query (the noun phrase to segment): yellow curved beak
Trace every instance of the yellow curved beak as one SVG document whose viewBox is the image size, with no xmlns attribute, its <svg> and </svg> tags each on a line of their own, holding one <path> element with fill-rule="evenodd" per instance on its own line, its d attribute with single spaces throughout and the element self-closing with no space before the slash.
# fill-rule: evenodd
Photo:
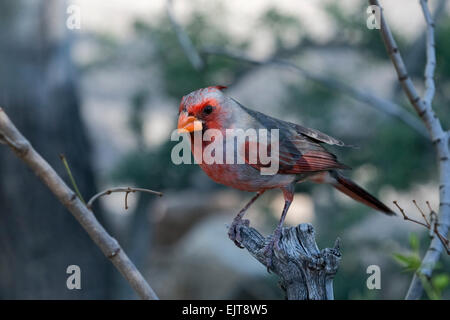
<svg viewBox="0 0 450 320">
<path fill-rule="evenodd" d="M 186 116 L 188 115 L 184 112 L 180 114 L 178 121 L 178 125 L 177 130 L 178 128 L 178 133 L 191 132 L 198 131 L 202 130 L 202 122 L 197 119 L 196 117 L 192 116 Z"/>
</svg>

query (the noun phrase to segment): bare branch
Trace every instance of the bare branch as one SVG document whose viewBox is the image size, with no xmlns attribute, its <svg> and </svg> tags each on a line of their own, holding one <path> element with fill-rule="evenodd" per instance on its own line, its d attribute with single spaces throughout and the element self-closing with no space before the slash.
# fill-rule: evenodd
<svg viewBox="0 0 450 320">
<path fill-rule="evenodd" d="M 422 123 L 410 113 L 400 106 L 388 100 L 376 96 L 365 90 L 357 89 L 335 79 L 333 79 L 312 73 L 304 69 L 289 61 L 273 58 L 263 61 L 253 59 L 242 53 L 213 47 L 206 47 L 201 50 L 201 54 L 216 55 L 226 57 L 231 59 L 245 62 L 256 65 L 262 65 L 275 64 L 293 69 L 302 76 L 323 86 L 336 91 L 344 93 L 351 97 L 393 117 L 409 126 L 425 138 L 430 139 Z"/>
<path fill-rule="evenodd" d="M 88 201 L 87 206 L 90 210 L 91 209 L 94 202 L 99 198 L 103 196 L 113 194 L 111 193 L 116 193 L 121 192 L 125 193 L 125 207 L 126 211 L 128 208 L 127 201 L 127 197 L 129 193 L 140 192 L 148 193 L 157 195 L 161 197 L 163 193 L 155 191 L 148 189 L 141 188 L 121 187 L 118 187 L 114 188 L 108 189 L 98 193 L 95 195 Z"/>
<path fill-rule="evenodd" d="M 410 52 L 406 52 L 404 57 L 405 63 L 409 69 L 409 74 L 413 77 L 422 71 L 422 67 L 417 61 L 425 60 L 426 54 L 426 49 L 423 45 L 426 41 L 426 28 L 420 34 L 412 43 L 412 44 L 408 46 Z M 435 8 L 432 18 L 435 21 L 442 16 L 445 12 L 445 7 L 447 3 L 447 0 L 437 0 L 438 2 Z M 396 93 L 402 90 L 399 82 L 395 88 Z"/>
<path fill-rule="evenodd" d="M 427 226 L 429 227 L 431 226 L 424 213 L 420 207 L 418 205 L 416 201 L 417 200 L 413 200 L 413 202 L 416 207 L 421 214 Z M 430 210 L 431 213 L 433 211 L 430 206 L 428 201 L 426 202 Z"/>
<path fill-rule="evenodd" d="M 166 10 L 170 21 L 177 36 L 179 42 L 185 54 L 194 68 L 198 71 L 203 69 L 205 64 L 204 64 L 203 60 L 197 51 L 191 40 L 185 31 L 178 23 L 174 17 L 172 6 L 172 0 L 167 0 Z"/>
<path fill-rule="evenodd" d="M 397 201 L 392 201 L 397 207 L 403 216 L 404 220 L 407 220 L 420 225 L 426 228 L 430 231 L 430 235 L 432 238 L 435 234 L 439 239 L 447 252 L 450 256 L 449 240 L 440 233 L 438 229 L 439 224 L 437 215 L 431 207 L 428 201 L 426 202 L 428 207 L 430 211 L 429 216 L 430 214 L 430 223 L 423 212 L 417 204 L 414 199 L 413 202 L 418 210 L 421 214 L 425 222 L 425 224 L 417 220 L 411 218 L 406 215 L 403 208 L 399 205 Z"/>
<path fill-rule="evenodd" d="M 104 254 L 115 266 L 129 283 L 138 295 L 143 299 L 158 299 L 155 293 L 120 246 L 116 240 L 109 235 L 93 214 L 81 201 L 75 194 L 41 155 L 35 151 L 30 143 L 18 130 L 10 120 L 1 107 L 0 110 L 0 135 L 17 157 L 30 167 L 33 172 L 37 175 L 56 197 L 72 214 L 86 231 L 91 238 Z"/>
<path fill-rule="evenodd" d="M 369 0 L 369 4 L 379 6 L 381 23 L 380 30 L 385 46 L 398 75 L 403 90 L 427 128 L 431 140 L 435 148 L 438 161 L 440 190 L 440 223 L 438 227 L 438 233 L 446 238 L 450 222 L 450 163 L 449 136 L 442 128 L 441 122 L 432 109 L 432 100 L 434 96 L 434 82 L 433 78 L 436 63 L 434 45 L 434 24 L 430 16 L 427 1 L 423 0 L 420 1 L 422 9 L 427 25 L 426 39 L 427 47 L 427 61 L 425 71 L 426 92 L 423 99 L 419 96 L 415 87 L 407 72 L 406 68 L 394 38 L 386 21 L 378 0 Z M 423 293 L 423 287 L 421 281 L 421 277 L 430 278 L 434 268 L 444 248 L 444 246 L 439 237 L 434 237 L 423 259 L 419 269 L 414 276 L 405 299 L 419 299 Z"/>
<path fill-rule="evenodd" d="M 427 61 L 425 71 L 424 73 L 426 90 L 424 96 L 424 101 L 427 105 L 431 107 L 431 104 L 434 97 L 435 92 L 434 75 L 436 63 L 435 46 L 434 33 L 434 29 L 435 25 L 428 7 L 427 0 L 421 0 L 420 3 L 423 11 L 427 26 L 426 37 L 426 51 Z"/>
<path fill-rule="evenodd" d="M 404 211 L 403 208 L 400 207 L 397 201 L 393 201 L 393 202 L 397 207 L 400 211 L 403 216 L 404 220 L 407 220 L 423 226 L 428 229 L 429 227 L 428 225 L 423 223 L 419 221 L 408 217 Z"/>
<path fill-rule="evenodd" d="M 409 99 L 411 103 L 415 108 L 417 113 L 421 114 L 425 109 L 425 107 L 422 100 L 417 92 L 415 87 L 411 79 L 408 74 L 404 63 L 390 29 L 386 22 L 384 17 L 383 10 L 379 4 L 378 0 L 369 0 L 369 4 L 380 7 L 380 29 L 384 43 L 387 49 L 389 55 L 396 70 L 400 82 L 404 91 Z"/>
</svg>

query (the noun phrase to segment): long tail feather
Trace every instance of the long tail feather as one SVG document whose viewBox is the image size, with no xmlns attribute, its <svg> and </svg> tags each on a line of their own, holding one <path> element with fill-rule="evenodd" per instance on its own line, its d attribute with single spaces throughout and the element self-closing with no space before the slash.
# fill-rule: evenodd
<svg viewBox="0 0 450 320">
<path fill-rule="evenodd" d="M 351 180 L 342 176 L 336 171 L 330 171 L 330 174 L 334 180 L 331 184 L 338 190 L 355 200 L 384 213 L 388 215 L 395 215 L 395 213 L 388 207 L 375 197 L 361 187 Z"/>
</svg>

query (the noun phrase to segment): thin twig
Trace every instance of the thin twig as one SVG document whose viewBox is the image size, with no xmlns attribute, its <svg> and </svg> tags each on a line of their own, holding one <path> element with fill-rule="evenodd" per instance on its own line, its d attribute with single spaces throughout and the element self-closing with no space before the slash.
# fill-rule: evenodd
<svg viewBox="0 0 450 320">
<path fill-rule="evenodd" d="M 98 221 L 95 216 L 67 185 L 57 173 L 39 153 L 34 149 L 30 143 L 19 131 L 11 121 L 5 112 L 0 107 L 0 135 L 17 157 L 25 163 L 50 190 L 61 203 L 68 209 L 81 225 L 107 258 L 111 261 L 124 277 L 139 296 L 143 299 L 158 299 L 156 294 L 115 239 L 110 236 Z"/>
<path fill-rule="evenodd" d="M 415 199 L 414 198 L 413 202 L 416 207 L 421 214 L 428 227 L 430 227 L 431 226 L 424 213 L 417 203 Z M 428 201 L 427 200 L 428 207 L 429 205 L 430 212 L 432 212 L 432 210 L 430 206 Z"/>
<path fill-rule="evenodd" d="M 103 196 L 112 194 L 113 193 L 124 192 L 125 194 L 125 209 L 128 210 L 127 199 L 129 193 L 140 192 L 141 192 L 158 195 L 162 197 L 163 193 L 155 191 L 148 189 L 141 188 L 121 187 L 117 187 L 115 188 L 108 189 L 98 193 L 95 195 L 88 201 L 87 206 L 90 210 L 91 209 L 94 202 L 99 198 Z"/>
<path fill-rule="evenodd" d="M 407 220 L 420 225 L 431 231 L 431 236 L 436 235 L 439 239 L 443 245 L 448 255 L 450 255 L 449 240 L 446 238 L 439 232 L 438 227 L 439 223 L 437 219 L 438 219 L 436 214 L 427 201 L 427 204 L 430 210 L 430 224 L 425 215 L 417 204 L 414 199 L 413 202 L 418 210 L 421 214 L 426 223 L 423 223 L 407 216 L 403 208 L 399 205 L 397 201 L 392 201 L 397 207 L 403 216 L 404 220 Z"/>
<path fill-rule="evenodd" d="M 403 216 L 404 220 L 406 220 L 411 221 L 415 223 L 423 226 L 428 229 L 429 227 L 428 225 L 423 223 L 419 221 L 408 217 L 404 211 L 399 205 L 397 201 L 393 201 L 393 202 L 397 207 L 400 211 Z"/>
<path fill-rule="evenodd" d="M 64 154 L 60 154 L 60 158 L 63 163 L 65 168 L 67 172 L 72 185 L 77 195 L 84 204 L 86 204 L 86 203 L 80 191 L 72 174 L 70 167 Z"/>
<path fill-rule="evenodd" d="M 378 0 L 369 0 L 369 4 L 378 6 L 380 9 L 380 30 L 383 41 L 396 71 L 403 90 L 422 121 L 425 125 L 435 149 L 438 162 L 439 175 L 440 211 L 440 223 L 438 227 L 439 233 L 446 237 L 450 223 L 450 163 L 449 134 L 443 130 L 440 120 L 436 115 L 432 107 L 432 102 L 434 95 L 434 74 L 436 61 L 434 43 L 434 25 L 426 0 L 420 0 L 423 13 L 427 25 L 426 40 L 426 55 L 425 84 L 426 88 L 424 98 L 420 97 L 411 79 L 408 75 L 404 62 L 392 33 L 386 21 L 381 7 Z M 419 299 L 423 293 L 423 286 L 421 280 L 422 275 L 430 279 L 433 271 L 445 246 L 439 237 L 434 237 L 423 259 L 420 267 L 414 276 L 405 299 Z"/>
</svg>

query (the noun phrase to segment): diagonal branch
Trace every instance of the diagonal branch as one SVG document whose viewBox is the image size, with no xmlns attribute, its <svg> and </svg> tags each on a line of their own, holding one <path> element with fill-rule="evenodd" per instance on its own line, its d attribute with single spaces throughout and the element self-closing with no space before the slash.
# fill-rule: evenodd
<svg viewBox="0 0 450 320">
<path fill-rule="evenodd" d="M 438 233 L 446 237 L 450 223 L 450 166 L 449 133 L 443 130 L 440 120 L 435 114 L 432 108 L 432 103 L 435 88 L 433 80 L 436 62 L 434 44 L 434 24 L 432 20 L 427 1 L 421 0 L 420 2 L 427 25 L 426 40 L 426 59 L 425 78 L 426 90 L 423 98 L 420 97 L 412 81 L 408 75 L 406 68 L 390 29 L 386 21 L 378 0 L 369 0 L 369 4 L 378 6 L 380 9 L 380 30 L 385 46 L 397 73 L 402 87 L 409 100 L 426 127 L 436 152 L 438 163 L 439 175 L 440 213 L 440 223 L 438 227 Z M 420 278 L 424 276 L 430 278 L 434 268 L 439 259 L 444 247 L 437 236 L 431 242 L 419 269 L 414 276 L 405 299 L 418 299 L 422 296 L 423 288 Z"/>
<path fill-rule="evenodd" d="M 0 140 L 8 146 L 15 154 L 22 161 L 35 173 L 57 198 L 72 214 L 86 231 L 96 245 L 100 248 L 103 253 L 115 266 L 129 283 L 138 295 L 143 299 L 158 299 L 154 291 L 139 272 L 115 239 L 111 237 L 98 221 L 92 212 L 88 209 L 48 163 L 32 146 L 28 140 L 21 134 L 11 121 L 5 112 L 0 107 Z"/>
<path fill-rule="evenodd" d="M 399 205 L 397 201 L 392 201 L 399 210 L 403 216 L 404 220 L 410 221 L 426 228 L 430 231 L 430 237 L 436 236 L 438 237 L 447 253 L 450 255 L 450 249 L 449 245 L 450 241 L 441 234 L 438 229 L 439 223 L 436 216 L 435 212 L 431 208 L 429 203 L 427 200 L 427 205 L 430 211 L 430 218 L 431 224 L 428 220 L 422 210 L 414 199 L 413 202 L 416 207 L 421 214 L 423 219 L 424 219 L 425 223 L 409 217 L 405 212 L 403 208 Z"/>
</svg>

